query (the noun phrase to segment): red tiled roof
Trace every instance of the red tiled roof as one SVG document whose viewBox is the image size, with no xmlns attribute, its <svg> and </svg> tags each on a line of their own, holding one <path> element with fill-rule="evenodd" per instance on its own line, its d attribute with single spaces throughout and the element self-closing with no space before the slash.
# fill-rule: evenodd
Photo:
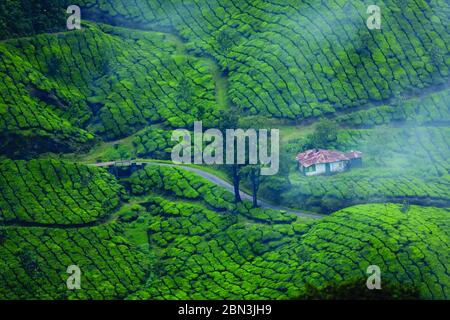
<svg viewBox="0 0 450 320">
<path fill-rule="evenodd" d="M 331 150 L 314 149 L 298 154 L 296 159 L 303 167 L 308 167 L 314 164 L 329 163 L 350 160 L 356 158 L 361 158 L 363 153 L 356 151 L 352 151 L 344 153 L 339 151 Z"/>
<path fill-rule="evenodd" d="M 351 150 L 353 151 L 346 152 L 345 155 L 346 156 L 350 159 L 361 158 L 363 154 L 361 153 L 363 152 L 355 151 Z"/>
</svg>

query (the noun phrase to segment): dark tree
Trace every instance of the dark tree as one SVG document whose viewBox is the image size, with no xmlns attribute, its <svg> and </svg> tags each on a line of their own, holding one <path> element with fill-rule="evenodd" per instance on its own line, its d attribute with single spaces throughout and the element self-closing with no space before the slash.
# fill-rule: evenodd
<svg viewBox="0 0 450 320">
<path fill-rule="evenodd" d="M 430 55 L 431 61 L 434 66 L 437 67 L 434 69 L 439 69 L 440 63 L 441 65 L 444 59 L 444 56 L 442 51 L 441 48 L 435 45 L 431 48 Z"/>
<path fill-rule="evenodd" d="M 182 78 L 179 82 L 177 88 L 177 98 L 179 101 L 183 101 L 190 102 L 192 98 L 193 94 L 193 90 L 190 82 L 186 78 Z"/>
<path fill-rule="evenodd" d="M 251 168 L 251 172 L 250 176 L 252 184 L 252 196 L 253 208 L 257 208 L 258 207 L 258 203 L 257 196 L 260 184 L 260 182 L 261 168 L 258 166 L 252 166 Z"/>
<path fill-rule="evenodd" d="M 406 213 L 408 212 L 410 208 L 410 204 L 408 200 L 406 198 L 403 200 L 402 207 L 401 206 L 400 210 L 402 213 Z"/>
<path fill-rule="evenodd" d="M 67 0 L 2 0 L 0 3 L 0 39 L 4 39 L 30 35 L 46 32 L 64 31 L 66 27 L 66 18 L 67 20 L 66 8 L 71 2 Z"/>
<path fill-rule="evenodd" d="M 333 121 L 326 119 L 322 119 L 317 125 L 315 129 L 314 133 L 308 136 L 308 140 L 307 147 L 310 148 L 314 148 L 323 149 L 332 148 L 337 146 L 337 134 L 338 128 L 337 124 Z"/>
<path fill-rule="evenodd" d="M 238 118 L 239 118 L 237 113 L 230 109 L 224 109 L 220 111 L 220 115 L 219 128 L 224 136 L 225 136 L 227 129 L 236 129 L 238 124 Z M 243 166 L 235 163 L 231 165 L 225 165 L 225 170 L 231 175 L 233 182 L 234 192 L 235 198 L 235 202 L 238 203 L 242 201 L 240 194 L 240 190 L 241 172 Z M 234 157 L 236 160 L 236 143 L 235 141 L 234 152 L 235 152 Z"/>
<path fill-rule="evenodd" d="M 241 166 L 237 164 L 233 164 L 232 166 L 231 164 L 231 169 L 233 181 L 234 192 L 235 198 L 235 202 L 237 203 L 242 202 L 242 200 L 240 194 L 240 184 L 241 176 L 240 169 L 241 171 Z"/>
<path fill-rule="evenodd" d="M 260 185 L 261 177 L 261 169 L 259 165 L 252 165 L 250 168 L 250 178 L 252 186 L 252 200 L 253 208 L 257 208 L 258 206 L 258 200 L 257 198 Z"/>
</svg>

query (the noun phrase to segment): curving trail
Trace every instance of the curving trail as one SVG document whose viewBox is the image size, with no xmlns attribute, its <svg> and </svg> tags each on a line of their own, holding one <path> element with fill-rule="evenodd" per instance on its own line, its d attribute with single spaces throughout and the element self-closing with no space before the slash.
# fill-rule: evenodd
<svg viewBox="0 0 450 320">
<path fill-rule="evenodd" d="M 117 165 L 125 165 L 133 163 L 173 167 L 177 167 L 194 173 L 200 176 L 216 185 L 234 193 L 234 189 L 232 184 L 218 177 L 211 173 L 204 171 L 200 169 L 187 166 L 168 163 L 157 162 L 153 161 L 128 161 L 116 162 L 106 162 L 93 164 L 89 164 L 90 166 L 103 167 L 107 167 Z M 320 214 L 308 213 L 276 205 L 271 204 L 264 200 L 258 200 L 258 204 L 261 208 L 286 211 L 286 212 L 294 214 L 300 217 L 307 218 L 318 219 L 326 217 Z M 247 200 L 252 200 L 252 196 L 245 192 L 241 190 L 240 193 L 242 199 Z"/>
</svg>

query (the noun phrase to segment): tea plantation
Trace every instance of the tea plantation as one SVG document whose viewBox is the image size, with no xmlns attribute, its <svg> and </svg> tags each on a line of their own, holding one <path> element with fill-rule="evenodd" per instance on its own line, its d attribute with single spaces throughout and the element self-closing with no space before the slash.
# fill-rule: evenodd
<svg viewBox="0 0 450 320">
<path fill-rule="evenodd" d="M 80 32 L 51 35 L 41 35 L 31 38 L 8 40 L 0 44 L 2 56 L 1 72 L 7 77 L 2 77 L 1 116 L 0 129 L 3 137 L 0 148 L 15 157 L 29 157 L 35 153 L 69 151 L 75 151 L 93 141 L 93 133 L 107 140 L 132 134 L 149 123 L 163 123 L 175 127 L 184 127 L 199 118 L 213 126 L 218 111 L 215 102 L 213 75 L 209 61 L 184 54 L 176 37 L 165 34 L 131 31 L 107 26 L 91 24 Z M 21 145 L 13 145 L 17 139 Z"/>
<path fill-rule="evenodd" d="M 365 26 L 367 1 L 334 0 L 330 1 L 308 1 L 254 0 L 245 2 L 216 0 L 212 1 L 169 1 L 149 0 L 131 8 L 123 0 L 95 1 L 85 0 L 86 8 L 106 21 L 119 24 L 123 20 L 136 24 L 144 28 L 174 28 L 186 39 L 194 52 L 212 54 L 229 74 L 229 90 L 230 100 L 241 109 L 253 114 L 261 114 L 296 119 L 322 115 L 362 105 L 372 101 L 380 101 L 391 98 L 398 93 L 413 92 L 428 86 L 445 82 L 449 74 L 449 35 L 446 25 L 449 7 L 446 1 L 397 1 L 387 0 L 382 2 L 383 24 L 381 32 L 370 32 Z"/>
<path fill-rule="evenodd" d="M 368 1 L 326 0 L 170 0 L 80 0 L 82 29 L 69 31 L 66 26 L 68 0 L 9 0 L 0 4 L 0 300 L 27 299 L 140 299 L 450 299 L 449 249 L 450 223 L 450 72 L 450 4 L 442 0 L 380 0 L 382 23 L 380 31 L 366 28 Z M 194 121 L 202 121 L 204 129 L 252 128 L 281 129 L 279 174 L 259 177 L 257 187 L 245 167 L 211 166 L 179 167 L 170 162 L 175 128 L 192 131 Z M 295 155 L 310 148 L 362 151 L 362 165 L 334 175 L 306 176 L 299 171 Z M 380 266 L 383 290 L 367 290 L 366 282 L 370 265 Z M 67 290 L 68 268 L 73 264 L 81 269 L 81 290 Z M 237 172 L 244 201 L 239 202 L 231 191 Z M 143 165 L 107 167 L 114 161 L 132 160 Z M 260 203 L 256 209 L 248 199 L 255 187 Z M 316 138 L 324 122 L 329 130 L 318 145 Z"/>
<path fill-rule="evenodd" d="M 193 197 L 189 192 L 200 191 L 208 182 L 189 173 L 178 171 L 186 177 L 178 180 L 182 190 L 175 199 L 173 193 L 176 189 L 170 175 L 165 176 L 157 187 L 143 197 L 133 198 L 117 212 L 115 220 L 104 225 L 77 229 L 9 226 L 2 229 L 2 244 L 0 251 L 3 257 L 1 295 L 5 298 L 37 298 L 103 299 L 120 298 L 143 299 L 279 299 L 307 297 L 313 287 L 318 293 L 327 286 L 364 277 L 367 265 L 379 264 L 387 283 L 412 287 L 420 298 L 448 298 L 450 279 L 446 267 L 449 253 L 442 253 L 441 248 L 447 246 L 449 226 L 448 210 L 429 207 L 410 206 L 406 211 L 400 204 L 366 205 L 347 208 L 315 223 L 289 215 L 266 211 L 264 220 L 260 209 L 250 209 L 244 205 L 216 212 L 209 204 L 221 201 L 222 195 L 217 196 L 211 193 L 210 200 Z M 74 261 L 88 273 L 84 275 L 83 290 L 67 293 L 63 280 L 66 266 Z M 146 174 L 161 174 L 163 170 L 149 166 Z M 194 199 L 186 203 L 185 198 Z"/>
<path fill-rule="evenodd" d="M 54 224 L 63 225 L 84 224 L 96 221 L 110 214 L 119 206 L 121 186 L 108 174 L 102 170 L 68 163 L 53 161 L 32 160 L 28 162 L 5 160 L 0 162 L 0 180 L 2 187 L 0 194 L 0 219 L 6 222 L 24 222 L 42 224 Z"/>
</svg>

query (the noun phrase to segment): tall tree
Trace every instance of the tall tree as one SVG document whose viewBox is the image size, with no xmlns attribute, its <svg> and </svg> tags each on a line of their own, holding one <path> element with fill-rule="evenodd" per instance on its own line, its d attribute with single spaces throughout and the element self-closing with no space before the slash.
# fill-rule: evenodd
<svg viewBox="0 0 450 320">
<path fill-rule="evenodd" d="M 326 119 L 322 119 L 317 125 L 315 129 L 314 133 L 308 136 L 308 140 L 307 147 L 310 148 L 319 148 L 324 149 L 336 147 L 337 141 L 337 136 L 338 126 L 334 121 Z"/>
<path fill-rule="evenodd" d="M 230 109 L 220 109 L 220 115 L 219 128 L 224 136 L 226 136 L 226 129 L 236 129 L 238 125 L 238 114 Z M 242 165 L 241 165 L 235 163 L 230 165 L 225 165 L 225 170 L 231 175 L 233 183 L 234 193 L 236 203 L 242 202 L 240 194 L 240 189 L 241 173 Z M 237 160 L 236 151 L 237 153 L 236 146 L 236 141 L 234 141 L 235 144 L 233 148 L 235 153 L 234 155 L 234 159 Z M 226 147 L 228 146 L 224 145 L 224 151 Z"/>
<path fill-rule="evenodd" d="M 261 166 L 259 165 L 247 165 L 241 169 L 246 178 L 248 178 L 252 188 L 252 202 L 253 208 L 257 208 L 258 206 L 258 193 L 260 185 L 261 179 Z"/>
</svg>

